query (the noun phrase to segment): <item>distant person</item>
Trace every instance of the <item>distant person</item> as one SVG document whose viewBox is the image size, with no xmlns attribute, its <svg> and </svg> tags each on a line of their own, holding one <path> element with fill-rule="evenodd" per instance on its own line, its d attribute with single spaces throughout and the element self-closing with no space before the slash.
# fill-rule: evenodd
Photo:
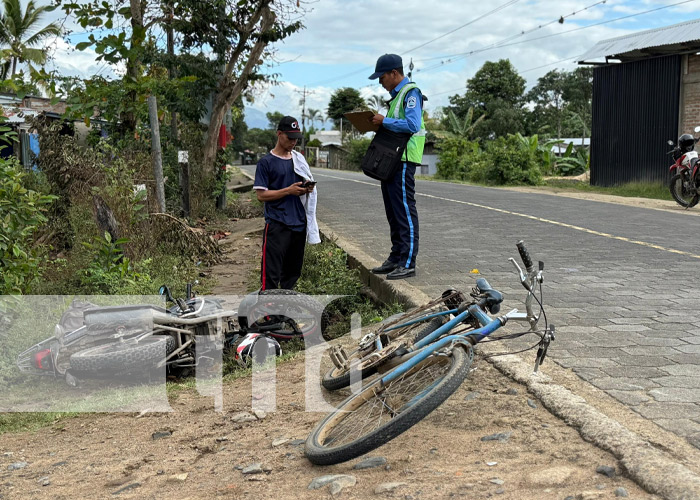
<svg viewBox="0 0 700 500">
<path fill-rule="evenodd" d="M 315 214 L 317 197 L 310 169 L 303 155 L 293 149 L 302 135 L 298 121 L 290 116 L 285 116 L 279 123 L 277 130 L 277 142 L 274 148 L 257 163 L 253 188 L 256 192 L 258 201 L 264 202 L 265 225 L 262 244 L 261 275 L 262 290 L 278 288 L 292 289 L 301 275 L 306 240 L 312 244 L 319 243 L 320 239 Z"/>
<path fill-rule="evenodd" d="M 417 85 L 404 76 L 401 56 L 394 54 L 385 54 L 377 60 L 375 71 L 369 78 L 377 80 L 392 97 L 386 117 L 380 114 L 373 115 L 372 123 L 380 125 L 393 132 L 413 134 L 409 141 L 402 159 L 403 163 L 392 179 L 380 182 L 387 220 L 389 223 L 392 246 L 390 254 L 382 265 L 371 270 L 376 274 L 387 274 L 387 279 L 401 279 L 415 276 L 416 258 L 418 251 L 419 229 L 415 198 L 415 167 L 421 163 L 425 141 L 425 129 L 422 110 L 423 96 Z"/>
</svg>

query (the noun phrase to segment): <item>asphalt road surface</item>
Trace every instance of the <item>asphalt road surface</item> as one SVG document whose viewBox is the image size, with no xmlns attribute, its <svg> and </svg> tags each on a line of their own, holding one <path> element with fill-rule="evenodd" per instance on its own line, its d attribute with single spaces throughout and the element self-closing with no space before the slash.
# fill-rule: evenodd
<svg viewBox="0 0 700 500">
<path fill-rule="evenodd" d="M 557 325 L 558 338 L 549 350 L 553 359 L 655 423 L 700 447 L 700 318 L 697 313 L 700 308 L 700 218 L 683 212 L 672 212 L 556 196 L 418 180 L 416 188 L 420 231 L 417 276 L 408 281 L 432 297 L 450 287 L 469 291 L 479 275 L 469 272 L 475 269 L 506 296 L 502 311 L 523 307 L 524 292 L 507 257 L 519 258 L 514 243 L 524 239 L 533 259 L 545 261 L 545 305 L 549 321 Z M 381 262 L 389 255 L 390 243 L 379 183 L 359 173 L 313 168 L 318 190 L 318 219 Z M 242 168 L 253 174 L 254 166 Z"/>
</svg>

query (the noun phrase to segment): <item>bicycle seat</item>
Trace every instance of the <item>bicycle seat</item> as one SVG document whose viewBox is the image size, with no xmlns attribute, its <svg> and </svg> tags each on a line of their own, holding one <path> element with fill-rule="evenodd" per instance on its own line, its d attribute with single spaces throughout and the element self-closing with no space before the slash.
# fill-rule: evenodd
<svg viewBox="0 0 700 500">
<path fill-rule="evenodd" d="M 480 307 L 487 309 L 492 314 L 497 314 L 500 310 L 500 304 L 503 300 L 503 294 L 497 290 L 493 289 L 486 279 L 482 278 L 478 278 L 476 283 L 476 287 L 478 291 L 478 297 L 480 297 L 477 303 Z"/>
</svg>

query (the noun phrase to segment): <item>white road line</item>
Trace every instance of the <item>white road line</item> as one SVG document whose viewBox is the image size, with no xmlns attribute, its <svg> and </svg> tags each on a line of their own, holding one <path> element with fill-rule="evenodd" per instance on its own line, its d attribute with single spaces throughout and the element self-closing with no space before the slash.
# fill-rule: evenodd
<svg viewBox="0 0 700 500">
<path fill-rule="evenodd" d="M 423 193 L 416 193 L 417 196 L 466 205 L 514 216 L 521 217 L 533 220 L 583 232 L 594 235 L 647 247 L 679 255 L 687 256 L 696 259 L 700 259 L 700 255 L 667 247 L 625 237 L 615 235 L 561 222 L 503 209 L 480 204 L 431 195 Z M 315 175 L 341 180 L 364 184 L 376 187 L 381 187 L 376 183 L 325 174 L 317 174 Z"/>
</svg>

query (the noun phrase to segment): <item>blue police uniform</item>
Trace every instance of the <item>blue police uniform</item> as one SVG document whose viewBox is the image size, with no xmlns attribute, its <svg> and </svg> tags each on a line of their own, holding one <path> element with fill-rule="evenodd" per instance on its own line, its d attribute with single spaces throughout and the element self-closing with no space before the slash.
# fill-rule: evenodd
<svg viewBox="0 0 700 500">
<path fill-rule="evenodd" d="M 415 179 L 416 163 L 405 161 L 393 178 L 381 183 L 381 187 L 386 215 L 390 228 L 390 236 L 392 244 L 391 252 L 388 260 L 396 265 L 409 269 L 415 268 L 419 244 L 419 228 L 415 197 Z M 385 117 L 382 124 L 387 129 L 394 132 L 415 134 L 421 130 L 422 108 L 422 95 L 419 89 L 415 88 L 408 91 L 403 102 L 396 105 L 404 107 L 405 119 Z M 393 99 L 398 95 L 403 87 L 409 83 L 409 78 L 404 78 L 390 93 Z"/>
</svg>

